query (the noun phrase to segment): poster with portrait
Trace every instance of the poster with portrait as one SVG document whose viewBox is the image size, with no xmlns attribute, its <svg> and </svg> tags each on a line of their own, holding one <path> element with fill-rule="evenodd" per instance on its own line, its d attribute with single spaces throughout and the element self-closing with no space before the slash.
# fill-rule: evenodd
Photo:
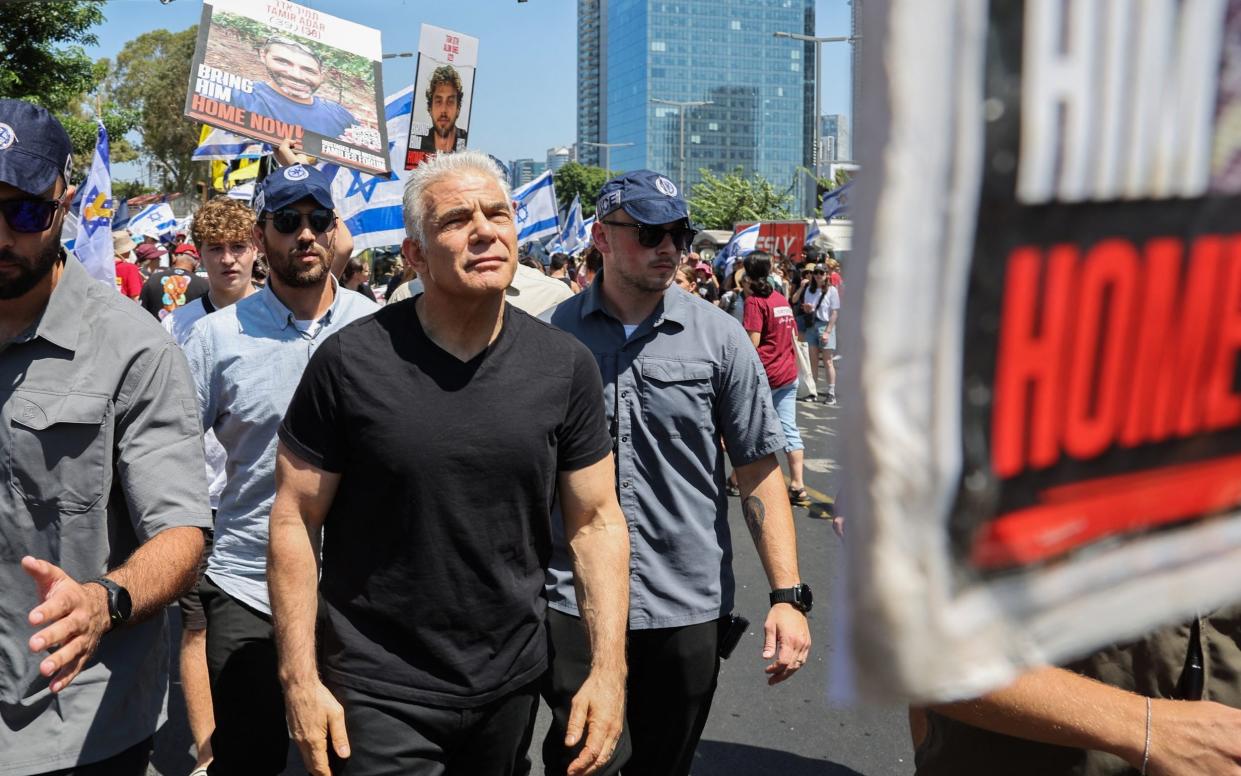
<svg viewBox="0 0 1241 776">
<path fill-rule="evenodd" d="M 1012 2 L 894 0 L 864 17 L 868 67 L 887 69 L 862 102 L 863 160 L 869 175 L 859 181 L 857 250 L 844 320 L 854 331 L 842 394 L 857 396 L 842 433 L 852 443 L 845 462 L 854 674 L 867 694 L 935 702 L 969 697 L 1003 685 L 1030 666 L 1061 663 L 1241 599 L 1241 226 L 1241 0 L 1200 0 L 1132 5 L 1082 0 L 1027 0 Z"/>
<path fill-rule="evenodd" d="M 467 145 L 478 51 L 478 38 L 423 23 L 421 29 L 414 89 L 414 98 L 406 154 L 406 169 L 412 169 L 429 155 L 463 150 Z"/>
<path fill-rule="evenodd" d="M 185 106 L 185 115 L 191 119 L 275 145 L 288 136 L 306 154 L 373 174 L 389 172 L 381 74 L 382 49 L 379 31 L 284 0 L 254 3 L 243 0 L 205 0 Z"/>
</svg>

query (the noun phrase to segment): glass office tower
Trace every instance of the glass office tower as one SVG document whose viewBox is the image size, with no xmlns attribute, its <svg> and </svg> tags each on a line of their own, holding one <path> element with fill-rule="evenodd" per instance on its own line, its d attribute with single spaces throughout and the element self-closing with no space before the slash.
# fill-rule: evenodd
<svg viewBox="0 0 1241 776">
<path fill-rule="evenodd" d="M 814 44 L 772 37 L 776 30 L 814 35 L 814 0 L 578 0 L 578 159 L 621 171 L 646 167 L 666 173 L 673 181 L 681 181 L 682 108 L 652 101 L 652 97 L 675 102 L 702 101 L 710 104 L 684 109 L 684 177 L 688 189 L 698 180 L 700 167 L 720 174 L 739 168 L 747 175 L 756 172 L 799 196 L 804 186 L 793 186 L 798 166 L 811 167 L 813 143 Z M 632 144 L 605 150 L 590 143 Z"/>
</svg>

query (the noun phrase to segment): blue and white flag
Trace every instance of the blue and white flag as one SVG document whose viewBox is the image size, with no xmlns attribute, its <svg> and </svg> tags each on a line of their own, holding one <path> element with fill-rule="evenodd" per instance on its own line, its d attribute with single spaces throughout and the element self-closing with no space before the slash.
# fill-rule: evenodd
<svg viewBox="0 0 1241 776">
<path fill-rule="evenodd" d="M 812 222 L 811 226 L 804 239 L 804 244 L 811 244 L 815 239 L 821 235 L 819 225 L 817 220 Z"/>
<path fill-rule="evenodd" d="M 734 263 L 755 250 L 761 224 L 757 223 L 735 234 L 716 256 L 713 263 L 716 271 L 726 274 L 730 272 Z"/>
<path fill-rule="evenodd" d="M 838 188 L 824 194 L 821 205 L 823 218 L 829 221 L 834 217 L 839 217 L 843 218 L 848 216 L 850 192 L 852 181 Z"/>
<path fill-rule="evenodd" d="M 332 193 L 338 216 L 345 222 L 353 236 L 355 253 L 370 248 L 399 245 L 406 236 L 402 212 L 402 198 L 408 174 L 404 169 L 405 159 L 404 139 L 408 136 L 408 127 L 413 104 L 413 86 L 386 97 L 385 110 L 392 174 L 376 176 L 330 163 L 318 165 L 332 180 Z M 398 149 L 398 139 L 402 142 Z"/>
<path fill-rule="evenodd" d="M 552 173 L 549 169 L 529 183 L 513 192 L 512 196 L 513 200 L 519 245 L 529 241 L 556 235 L 560 230 Z"/>
<path fill-rule="evenodd" d="M 204 125 L 200 137 L 200 142 L 192 154 L 193 161 L 230 161 L 236 159 L 258 159 L 273 152 L 270 145 L 220 129 Z"/>
<path fill-rule="evenodd" d="M 129 220 L 127 228 L 134 237 L 148 236 L 158 237 L 173 232 L 177 226 L 176 218 L 170 205 L 166 203 L 155 203 L 146 206 Z"/>
<path fill-rule="evenodd" d="M 97 132 L 97 144 L 88 176 L 84 184 L 78 219 L 78 229 L 73 249 L 74 253 L 90 275 L 114 288 L 116 287 L 112 235 L 112 224 L 115 206 L 111 191 L 109 145 L 107 131 L 100 121 Z"/>
<path fill-rule="evenodd" d="M 583 219 L 579 197 L 575 195 L 574 199 L 567 212 L 564 226 L 558 238 L 551 247 L 552 252 L 560 252 L 571 254 L 583 246 L 587 239 L 588 235 Z"/>
</svg>

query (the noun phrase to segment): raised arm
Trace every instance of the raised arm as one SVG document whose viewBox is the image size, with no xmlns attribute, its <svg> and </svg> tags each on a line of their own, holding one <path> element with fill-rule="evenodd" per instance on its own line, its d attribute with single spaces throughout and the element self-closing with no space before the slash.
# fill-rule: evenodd
<svg viewBox="0 0 1241 776">
<path fill-rule="evenodd" d="M 309 772 L 314 776 L 330 775 L 326 746 L 329 737 L 338 756 L 350 756 L 342 706 L 320 680 L 315 655 L 315 627 L 317 608 L 319 534 L 340 482 L 340 475 L 318 469 L 296 456 L 282 441 L 278 445 L 276 471 L 277 492 L 270 518 L 268 560 L 268 582 L 277 652 L 279 677 L 284 690 L 289 727 Z"/>
<path fill-rule="evenodd" d="M 591 671 L 573 700 L 565 740 L 566 747 L 576 746 L 586 728 L 586 741 L 580 754 L 568 767 L 569 774 L 591 774 L 608 762 L 619 739 L 623 722 L 627 670 L 625 654 L 629 596 L 629 538 L 626 523 L 616 498 L 613 459 L 611 455 L 582 469 L 561 472 L 558 479 L 559 495 L 569 550 L 574 566 L 574 576 L 577 599 L 591 649 Z"/>
</svg>

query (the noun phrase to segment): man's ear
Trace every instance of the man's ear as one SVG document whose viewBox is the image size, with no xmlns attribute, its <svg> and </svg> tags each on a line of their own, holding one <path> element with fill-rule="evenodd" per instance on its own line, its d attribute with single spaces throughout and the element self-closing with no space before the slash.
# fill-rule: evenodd
<svg viewBox="0 0 1241 776">
<path fill-rule="evenodd" d="M 610 253 L 610 246 L 608 242 L 604 225 L 601 221 L 597 220 L 592 226 L 592 238 L 595 246 L 599 249 L 601 253 Z"/>
<path fill-rule="evenodd" d="M 265 239 L 263 229 L 262 220 L 256 222 L 252 229 L 252 241 L 257 251 L 266 255 Z"/>
<path fill-rule="evenodd" d="M 426 274 L 426 263 L 419 244 L 411 238 L 406 237 L 403 241 L 401 247 L 401 254 L 405 260 L 406 264 L 413 267 L 420 277 Z"/>
<path fill-rule="evenodd" d="M 67 211 L 71 205 L 74 196 L 77 190 L 77 186 L 68 186 L 63 194 L 58 201 L 61 207 Z"/>
</svg>

